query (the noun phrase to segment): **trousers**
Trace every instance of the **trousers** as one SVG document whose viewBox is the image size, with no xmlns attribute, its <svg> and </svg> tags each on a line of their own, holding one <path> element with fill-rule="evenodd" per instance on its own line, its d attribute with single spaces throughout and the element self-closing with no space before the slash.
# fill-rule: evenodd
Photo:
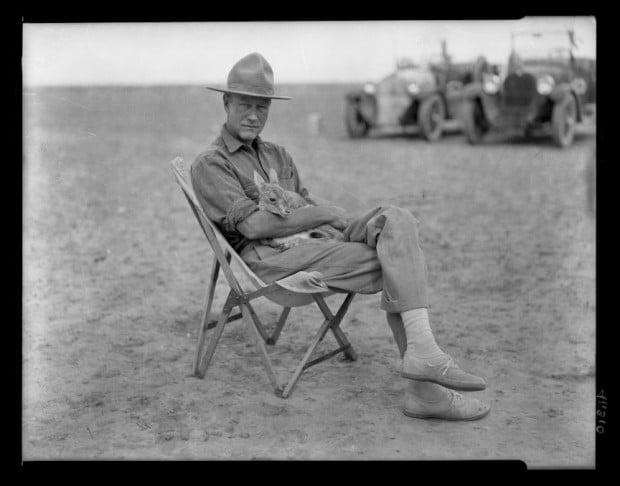
<svg viewBox="0 0 620 486">
<path fill-rule="evenodd" d="M 320 272 L 327 286 L 336 290 L 349 291 L 364 294 L 372 294 L 382 291 L 380 307 L 388 313 L 399 313 L 416 308 L 428 307 L 427 268 L 423 252 L 419 245 L 418 221 L 410 211 L 393 206 L 378 206 L 351 220 L 344 231 L 345 241 L 321 240 L 306 240 L 297 246 L 283 251 L 264 245 L 257 244 L 244 249 L 240 255 L 252 270 L 265 282 L 271 282 L 303 270 Z"/>
</svg>

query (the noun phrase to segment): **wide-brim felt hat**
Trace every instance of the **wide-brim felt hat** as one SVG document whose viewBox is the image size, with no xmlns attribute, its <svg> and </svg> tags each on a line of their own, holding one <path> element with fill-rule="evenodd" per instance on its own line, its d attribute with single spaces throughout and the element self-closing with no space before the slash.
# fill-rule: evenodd
<svg viewBox="0 0 620 486">
<path fill-rule="evenodd" d="M 292 97 L 281 95 L 275 95 L 273 70 L 265 58 L 260 53 L 251 53 L 238 61 L 232 68 L 227 79 L 227 84 L 225 88 L 207 86 L 207 88 L 214 91 L 266 98 L 277 99 L 290 100 Z"/>
</svg>

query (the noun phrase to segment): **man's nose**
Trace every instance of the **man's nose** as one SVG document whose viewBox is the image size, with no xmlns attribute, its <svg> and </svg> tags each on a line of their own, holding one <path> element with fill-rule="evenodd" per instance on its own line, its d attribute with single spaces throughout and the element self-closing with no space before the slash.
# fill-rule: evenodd
<svg viewBox="0 0 620 486">
<path fill-rule="evenodd" d="M 247 113 L 247 118 L 251 119 L 249 120 L 257 121 L 258 119 L 258 115 L 256 109 L 252 108 Z"/>
</svg>

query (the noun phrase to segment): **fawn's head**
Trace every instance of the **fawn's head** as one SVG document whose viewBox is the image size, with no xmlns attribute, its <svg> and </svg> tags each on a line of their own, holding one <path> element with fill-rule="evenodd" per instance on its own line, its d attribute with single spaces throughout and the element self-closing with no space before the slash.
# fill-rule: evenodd
<svg viewBox="0 0 620 486">
<path fill-rule="evenodd" d="M 254 170 L 254 181 L 259 191 L 258 204 L 259 209 L 264 210 L 283 217 L 289 216 L 292 212 L 287 199 L 285 190 L 278 184 L 278 179 L 277 174 L 274 169 L 269 169 L 270 182 L 267 182 Z"/>
</svg>

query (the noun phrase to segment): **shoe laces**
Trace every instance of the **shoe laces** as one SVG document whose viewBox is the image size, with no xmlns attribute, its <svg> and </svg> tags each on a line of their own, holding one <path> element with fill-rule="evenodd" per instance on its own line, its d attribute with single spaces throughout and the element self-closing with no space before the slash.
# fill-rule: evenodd
<svg viewBox="0 0 620 486">
<path fill-rule="evenodd" d="M 445 375 L 449 369 L 449 368 L 455 364 L 453 358 L 449 355 L 447 355 L 448 358 L 446 362 L 434 365 L 428 364 L 429 367 L 435 368 L 440 367 L 439 372 L 443 375 Z"/>
<path fill-rule="evenodd" d="M 464 403 L 464 397 L 461 393 L 451 390 L 450 391 L 452 395 L 451 402 L 451 406 L 459 407 L 458 406 Z"/>
</svg>

